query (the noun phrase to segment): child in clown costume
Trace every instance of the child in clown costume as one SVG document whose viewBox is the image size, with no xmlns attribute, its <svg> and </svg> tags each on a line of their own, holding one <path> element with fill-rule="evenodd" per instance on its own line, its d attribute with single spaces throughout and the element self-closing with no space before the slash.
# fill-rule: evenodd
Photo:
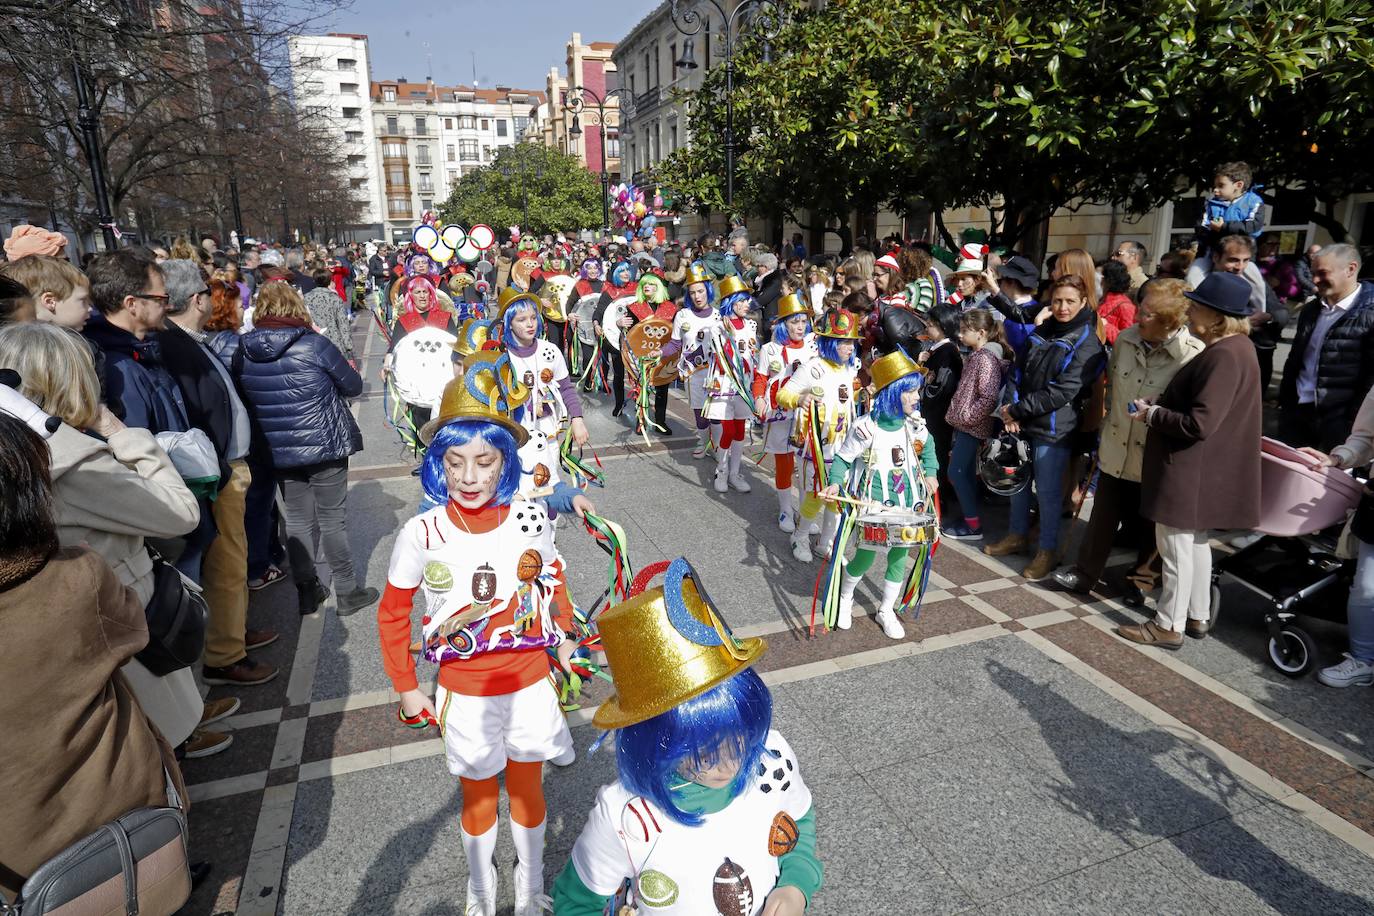
<svg viewBox="0 0 1374 916">
<path fill-rule="evenodd" d="M 869 369 L 876 389 L 872 412 L 856 420 L 829 465 L 831 483 L 823 495 L 833 498 L 841 492 L 841 482 L 849 480 L 860 461 L 863 469 L 848 490 L 854 496 L 883 508 L 933 514 L 932 500 L 937 487 L 938 461 L 934 444 L 919 410 L 923 370 L 900 350 L 874 360 Z M 905 583 L 910 548 L 888 548 L 882 602 L 875 618 L 888 638 L 901 639 L 906 634 L 894 610 Z M 838 610 L 838 628 L 850 629 L 854 594 L 858 583 L 873 563 L 877 550 L 861 546 L 844 567 Z"/>
<path fill-rule="evenodd" d="M 717 914 L 724 916 L 801 916 L 821 885 L 824 870 L 816 855 L 815 808 L 790 744 L 771 726 L 772 698 L 752 666 L 766 648 L 762 639 L 736 639 L 724 623 L 688 562 L 681 558 L 669 565 L 664 584 L 610 608 L 599 619 L 601 636 L 617 693 L 595 712 L 594 725 L 615 732 L 618 781 L 602 787 L 566 866 L 552 889 L 557 916 Z"/>
<path fill-rule="evenodd" d="M 517 450 L 528 432 L 510 418 L 498 374 L 479 365 L 447 386 L 437 417 L 420 431 L 427 448 L 421 476 L 427 495 L 441 504 L 408 520 L 396 540 L 378 616 L 383 665 L 402 701 L 397 715 L 407 725 L 437 724 L 444 739 L 448 768 L 462 783 L 462 840 L 468 863 L 467 916 L 494 916 L 498 876 L 492 860 L 497 837 L 498 777 L 504 770 L 517 860 L 514 876 L 516 916 L 535 916 L 551 905 L 543 892 L 543 848 L 546 812 L 541 780 L 542 761 L 571 762 L 575 752 L 549 673 L 547 649 L 554 648 L 565 670 L 576 644 L 563 635 L 573 622 L 562 560 L 553 547 L 552 527 L 542 506 L 516 497 L 521 471 Z M 420 651 L 439 666 L 437 695 L 432 699 L 420 689 L 410 651 L 412 607 L 417 590 L 424 596 Z M 589 506 L 582 497 L 572 508 L 583 513 Z"/>
<path fill-rule="evenodd" d="M 753 392 L 759 415 L 765 425 L 765 451 L 773 455 L 775 466 L 775 486 L 779 502 L 778 525 L 786 533 L 795 532 L 797 504 L 793 483 L 796 448 L 790 441 L 794 423 L 794 412 L 780 407 L 777 402 L 778 393 L 796 371 L 818 356 L 808 308 L 800 293 L 792 293 L 780 298 L 772 340 L 761 348 L 753 382 Z"/>
<path fill-rule="evenodd" d="M 721 318 L 712 305 L 715 293 L 709 274 L 700 264 L 691 264 L 687 270 L 684 281 L 686 292 L 682 306 L 674 317 L 670 339 L 662 351 L 664 359 L 676 358 L 679 377 L 685 380 L 689 403 L 695 418 L 699 443 L 692 453 L 694 458 L 705 457 L 712 424 L 703 415 L 706 405 L 706 364 L 705 345 L 712 332 L 720 326 Z"/>
<path fill-rule="evenodd" d="M 796 370 L 778 392 L 776 402 L 781 409 L 795 411 L 792 439 L 802 452 L 803 460 L 800 485 L 803 495 L 799 520 L 790 539 L 794 556 L 804 563 L 814 559 L 810 543 L 811 523 L 822 510 L 820 476 L 852 425 L 855 412 L 856 374 L 860 365 L 856 354 L 859 320 L 848 312 L 838 310 L 826 316 L 816 330 L 817 356 Z M 822 557 L 829 558 L 839 519 L 834 507 L 826 505 L 819 543 Z"/>
<path fill-rule="evenodd" d="M 585 445 L 589 437 L 575 383 L 568 370 L 566 359 L 558 346 L 543 338 L 544 326 L 540 301 L 533 295 L 503 290 L 500 297 L 500 337 L 517 379 L 532 392 L 520 422 L 531 432 L 539 432 L 556 442 L 566 423 L 576 444 Z"/>
<path fill-rule="evenodd" d="M 712 327 L 704 345 L 707 364 L 705 381 L 706 405 L 702 415 L 717 429 L 717 467 L 714 477 L 714 488 L 720 494 L 732 487 L 739 492 L 750 492 L 751 488 L 742 471 L 743 449 L 747 422 L 754 415 L 748 401 L 752 399 L 752 380 L 758 347 L 756 322 L 746 316 L 757 304 L 739 276 L 731 275 L 722 279 L 717 286 L 720 302 L 720 323 Z"/>
</svg>

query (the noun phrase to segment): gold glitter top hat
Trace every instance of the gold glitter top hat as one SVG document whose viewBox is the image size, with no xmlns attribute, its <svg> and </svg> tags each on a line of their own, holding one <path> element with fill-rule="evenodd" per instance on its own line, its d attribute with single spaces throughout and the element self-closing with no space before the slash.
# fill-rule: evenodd
<svg viewBox="0 0 1374 916">
<path fill-rule="evenodd" d="M 475 419 L 493 422 L 506 428 L 514 438 L 518 448 L 528 441 L 528 431 L 509 415 L 529 398 L 530 390 L 516 379 L 508 355 L 487 350 L 478 352 L 467 358 L 467 368 L 463 375 L 451 380 L 445 387 L 437 416 L 423 426 L 419 433 L 420 442 L 428 445 L 440 428 L 455 420 Z"/>
<path fill-rule="evenodd" d="M 925 371 L 903 351 L 899 349 L 874 361 L 869 368 L 870 376 L 876 392 L 882 390 L 892 383 L 904 377 Z"/>
<path fill-rule="evenodd" d="M 857 340 L 859 336 L 859 321 L 857 317 L 845 310 L 836 310 L 825 317 L 814 332 L 819 335 L 844 340 Z"/>
<path fill-rule="evenodd" d="M 776 320 L 784 321 L 793 316 L 799 314 L 811 315 L 811 311 L 808 305 L 804 302 L 799 293 L 794 292 L 782 297 L 779 301 Z"/>
<path fill-rule="evenodd" d="M 762 638 L 737 639 L 721 618 L 689 563 L 682 557 L 669 564 L 663 587 L 650 589 L 604 611 L 597 623 L 617 693 L 597 709 L 592 722 L 599 728 L 609 731 L 649 720 L 705 692 L 758 661 L 767 646 Z"/>
<path fill-rule="evenodd" d="M 751 291 L 740 276 L 733 274 L 723 278 L 717 282 L 716 289 L 718 299 L 723 301 L 725 297 L 738 293 L 750 293 Z"/>
<path fill-rule="evenodd" d="M 700 263 L 692 263 L 687 269 L 683 283 L 684 287 L 696 283 L 705 283 L 710 282 L 712 278 L 709 272 Z"/>
</svg>

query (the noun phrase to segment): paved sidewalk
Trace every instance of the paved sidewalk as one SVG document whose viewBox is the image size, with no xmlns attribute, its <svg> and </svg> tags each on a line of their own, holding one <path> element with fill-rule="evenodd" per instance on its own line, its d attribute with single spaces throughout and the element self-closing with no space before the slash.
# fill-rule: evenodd
<svg viewBox="0 0 1374 916">
<path fill-rule="evenodd" d="M 599 396 L 589 399 L 589 421 L 610 485 L 591 494 L 600 512 L 625 526 L 635 566 L 680 555 L 690 558 L 735 629 L 770 639 L 760 669 L 775 691 L 776 725 L 792 742 L 816 800 L 825 885 L 810 907 L 813 914 L 1020 913 L 1374 913 L 1374 726 L 1368 690 L 1331 691 L 1308 679 L 1288 681 L 1268 665 L 1258 604 L 1238 586 L 1224 587 L 1225 617 L 1217 633 L 1174 654 L 1139 648 L 1112 635 L 1113 625 L 1145 617 L 1118 605 L 1111 590 L 1082 599 L 1025 583 L 1012 565 L 988 559 L 962 543 L 944 542 L 921 617 L 901 642 L 888 641 L 865 613 L 850 631 L 806 637 L 816 567 L 796 563 L 774 521 L 776 503 L 764 468 L 752 471 L 753 493 L 721 496 L 709 488 L 709 462 L 692 460 L 684 404 L 673 400 L 679 435 L 645 446 Z M 240 690 L 244 710 L 227 722 L 237 741 L 225 754 L 185 764 L 191 789 L 193 857 L 213 860 L 216 869 L 186 911 L 195 914 L 461 914 L 465 876 L 457 824 L 458 786 L 445 770 L 439 740 L 398 727 L 379 655 L 374 614 L 297 616 L 289 584 L 254 593 L 250 620 L 282 629 L 283 639 L 260 654 L 284 672 L 271 684 Z M 372 584 L 382 586 L 393 533 L 417 505 L 411 461 L 383 428 L 376 338 L 365 343 L 368 381 L 357 409 L 368 444 L 351 471 L 350 536 Z M 607 690 L 598 683 L 573 719 L 579 762 L 545 775 L 550 814 L 546 863 L 550 880 L 562 868 L 599 785 L 612 779 L 613 753 L 585 754 L 594 737 L 588 711 Z M 565 519 L 557 534 L 577 600 L 589 603 L 606 585 L 605 557 L 578 526 Z M 506 831 L 499 847 L 504 912 L 510 912 L 513 850 Z M 1343 629 L 1313 625 L 1324 657 L 1339 657 Z M 872 612 L 878 591 L 867 581 L 859 590 L 860 611 Z M 1000 506 L 992 508 L 990 526 L 1002 530 Z"/>
</svg>

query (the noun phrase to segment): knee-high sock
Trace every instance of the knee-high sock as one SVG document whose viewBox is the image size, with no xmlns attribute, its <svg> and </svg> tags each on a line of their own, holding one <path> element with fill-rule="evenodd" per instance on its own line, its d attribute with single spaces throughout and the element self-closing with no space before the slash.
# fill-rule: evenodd
<svg viewBox="0 0 1374 916">
<path fill-rule="evenodd" d="M 882 603 L 880 607 L 879 613 L 890 612 L 894 609 L 896 602 L 900 596 L 902 589 L 902 582 L 884 580 Z"/>
<path fill-rule="evenodd" d="M 732 477 L 737 476 L 741 473 L 741 468 L 744 442 L 740 439 L 737 439 L 731 443 L 729 450 L 729 472 Z"/>
<path fill-rule="evenodd" d="M 845 600 L 852 600 L 858 584 L 862 578 L 862 574 L 856 575 L 852 575 L 846 572 L 841 581 L 841 598 Z"/>
<path fill-rule="evenodd" d="M 494 897 L 497 890 L 495 869 L 492 862 L 497 841 L 498 827 L 494 822 L 488 830 L 479 835 L 473 835 L 465 829 L 461 830 L 463 847 L 468 863 L 468 892 L 475 897 L 485 898 Z"/>
<path fill-rule="evenodd" d="M 838 529 L 839 523 L 839 516 L 834 510 L 826 509 L 820 537 L 823 544 L 832 541 Z"/>
<path fill-rule="evenodd" d="M 543 858 L 546 827 L 546 822 L 542 822 L 535 827 L 526 827 L 512 821 L 511 827 L 519 864 L 515 872 L 517 884 L 516 891 L 520 896 L 532 896 L 543 893 Z"/>
</svg>

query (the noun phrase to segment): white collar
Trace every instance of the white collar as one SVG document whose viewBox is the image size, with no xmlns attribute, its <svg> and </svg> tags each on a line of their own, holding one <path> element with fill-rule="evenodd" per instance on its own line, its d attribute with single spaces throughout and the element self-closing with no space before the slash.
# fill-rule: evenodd
<svg viewBox="0 0 1374 916">
<path fill-rule="evenodd" d="M 1359 293 L 1360 289 L 1358 282 L 1355 290 L 1346 297 L 1333 304 L 1328 304 L 1324 299 L 1322 302 L 1323 311 L 1343 311 L 1349 309 L 1354 303 Z"/>
</svg>

